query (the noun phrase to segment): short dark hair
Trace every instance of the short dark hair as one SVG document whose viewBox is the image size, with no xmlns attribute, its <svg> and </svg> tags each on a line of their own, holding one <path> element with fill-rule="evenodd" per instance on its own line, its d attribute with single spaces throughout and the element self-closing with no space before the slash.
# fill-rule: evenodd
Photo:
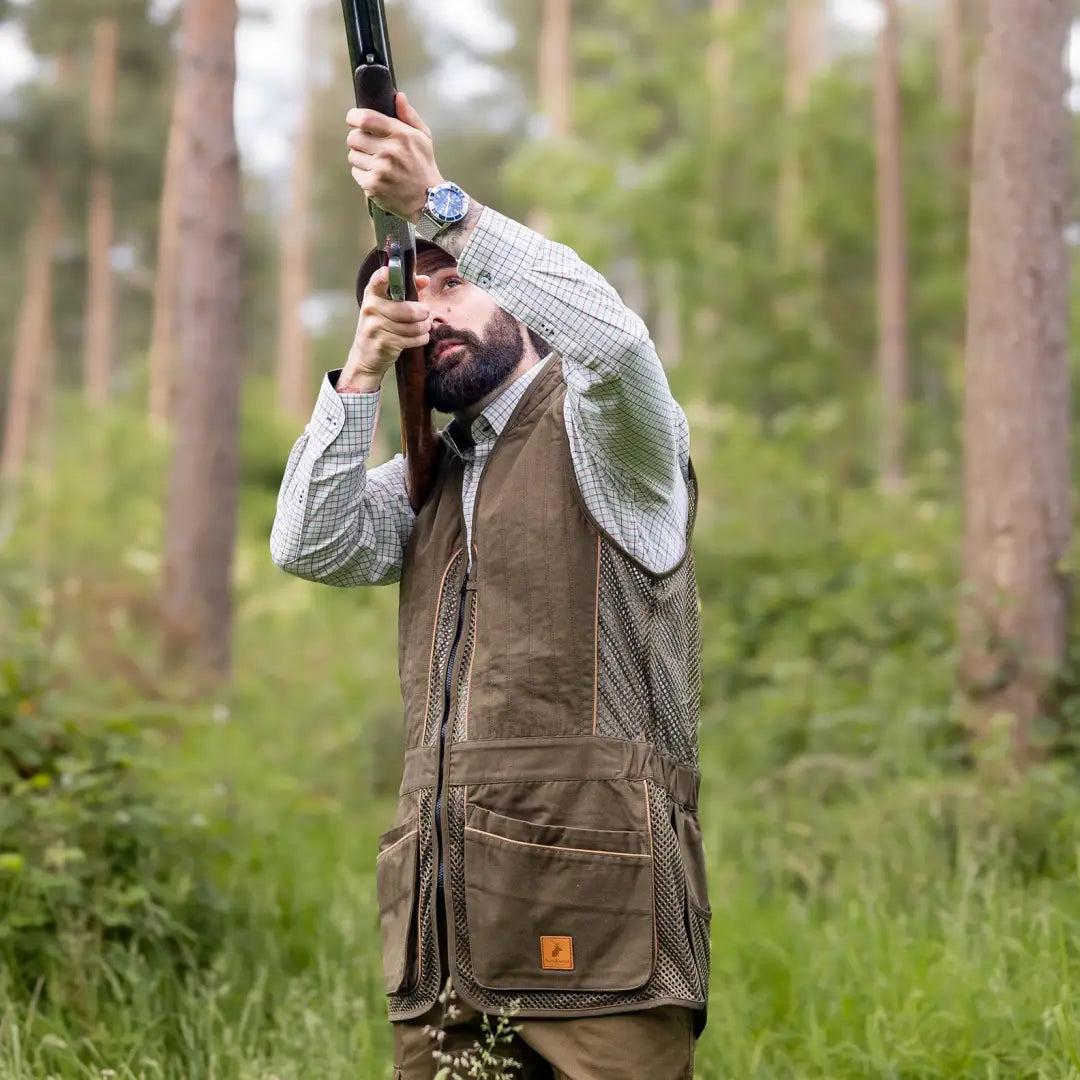
<svg viewBox="0 0 1080 1080">
<path fill-rule="evenodd" d="M 439 270 L 449 267 L 457 267 L 457 261 L 454 257 L 444 250 L 434 245 L 425 245 L 418 249 L 416 267 L 417 273 L 428 276 Z"/>
</svg>

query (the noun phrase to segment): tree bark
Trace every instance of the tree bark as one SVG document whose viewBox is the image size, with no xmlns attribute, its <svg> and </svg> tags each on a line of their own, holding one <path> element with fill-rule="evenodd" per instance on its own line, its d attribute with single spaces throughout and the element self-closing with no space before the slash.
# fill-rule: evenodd
<svg viewBox="0 0 1080 1080">
<path fill-rule="evenodd" d="M 877 154 L 877 219 L 878 365 L 880 396 L 879 476 L 884 491 L 896 491 L 903 483 L 904 418 L 907 390 L 908 279 L 906 224 L 901 151 L 900 70 L 900 32 L 897 0 L 884 0 L 884 21 L 879 36 L 876 65 L 875 118 Z"/>
<path fill-rule="evenodd" d="M 310 411 L 311 391 L 309 384 L 310 348 L 302 318 L 302 305 L 310 289 L 310 232 L 312 173 L 314 149 L 313 126 L 313 90 L 310 73 L 316 8 L 312 6 L 308 14 L 308 36 L 303 84 L 303 102 L 291 172 L 289 205 L 283 225 L 279 275 L 279 307 L 277 385 L 278 408 L 286 415 L 303 420 Z"/>
<path fill-rule="evenodd" d="M 7 480 L 18 478 L 26 459 L 34 401 L 43 363 L 50 345 L 50 334 L 53 258 L 61 228 L 62 214 L 58 182 L 53 169 L 46 165 L 38 171 L 34 220 L 27 239 L 27 262 L 26 285 L 18 320 L 15 349 L 10 370 L 8 404 L 0 466 L 0 476 Z"/>
<path fill-rule="evenodd" d="M 108 403 L 113 337 L 113 281 L 110 259 L 114 230 L 114 206 L 112 177 L 106 157 L 110 141 L 117 79 L 117 21 L 106 16 L 97 20 L 94 27 L 94 44 L 89 109 L 91 142 L 94 156 L 91 170 L 88 233 L 88 269 L 84 324 L 84 392 L 87 403 L 94 408 L 102 408 Z"/>
<path fill-rule="evenodd" d="M 788 0 L 787 71 L 785 83 L 785 113 L 786 129 L 781 162 L 777 217 L 779 249 L 782 264 L 789 265 L 794 261 L 803 243 L 805 219 L 803 193 L 803 178 L 795 135 L 799 119 L 808 107 L 814 78 L 821 66 L 824 49 L 825 11 L 821 0 Z"/>
<path fill-rule="evenodd" d="M 157 259 L 154 289 L 152 332 L 148 368 L 148 418 L 153 427 L 162 429 L 168 425 L 176 352 L 176 315 L 180 222 L 180 193 L 183 186 L 184 164 L 183 158 L 184 134 L 184 78 L 181 64 L 173 94 L 172 112 L 164 166 L 158 229 Z M 181 0 L 181 42 L 186 39 L 193 5 L 191 0 Z"/>
<path fill-rule="evenodd" d="M 1070 210 L 1072 127 L 1064 101 L 1068 83 L 1064 62 L 1072 15 L 1071 0 L 988 0 L 988 26 L 977 80 L 970 243 L 966 389 L 964 402 L 965 596 L 961 606 L 962 683 L 974 707 L 976 732 L 987 735 L 999 717 L 1008 717 L 1012 763 L 1023 770 L 1031 755 L 1031 729 L 1065 649 L 1071 581 L 1065 565 L 1070 545 L 1069 381 L 1069 260 L 1065 236 Z"/>
<path fill-rule="evenodd" d="M 234 124 L 236 0 L 193 0 L 182 53 L 182 76 L 186 97 L 181 154 L 185 164 L 181 204 L 178 333 L 182 378 L 176 413 L 176 438 L 168 503 L 162 604 L 166 663 L 174 669 L 182 666 L 197 676 L 220 677 L 228 673 L 230 654 L 232 569 L 238 477 L 238 423 L 241 364 L 242 214 L 238 154 Z"/>
<path fill-rule="evenodd" d="M 966 34 L 965 0 L 942 0 L 941 7 L 940 40 L 940 72 L 942 101 L 945 108 L 952 115 L 959 116 L 965 108 L 967 96 Z"/>
<path fill-rule="evenodd" d="M 731 52 L 726 33 L 739 10 L 740 0 L 711 0 L 711 11 L 713 18 L 713 25 L 706 56 L 706 75 L 714 123 L 718 123 L 725 112 L 725 103 L 731 79 Z"/>
<path fill-rule="evenodd" d="M 539 56 L 538 91 L 539 102 L 545 125 L 544 136 L 553 142 L 570 138 L 572 130 L 572 58 L 571 54 L 572 0 L 544 0 Z M 532 213 L 530 223 L 535 230 L 545 235 L 550 233 L 552 226 L 550 215 L 541 207 Z"/>
</svg>

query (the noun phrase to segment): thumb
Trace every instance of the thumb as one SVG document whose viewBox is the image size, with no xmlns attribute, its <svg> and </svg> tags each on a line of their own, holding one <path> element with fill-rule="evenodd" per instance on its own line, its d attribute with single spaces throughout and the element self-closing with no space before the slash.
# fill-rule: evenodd
<svg viewBox="0 0 1080 1080">
<path fill-rule="evenodd" d="M 401 122 L 421 131 L 430 137 L 432 133 L 419 114 L 408 101 L 405 93 L 401 92 L 397 95 L 396 103 L 398 118 Z"/>
<path fill-rule="evenodd" d="M 367 287 L 366 292 L 373 296 L 385 299 L 389 299 L 389 269 L 384 266 L 378 269 L 372 276 Z"/>
</svg>

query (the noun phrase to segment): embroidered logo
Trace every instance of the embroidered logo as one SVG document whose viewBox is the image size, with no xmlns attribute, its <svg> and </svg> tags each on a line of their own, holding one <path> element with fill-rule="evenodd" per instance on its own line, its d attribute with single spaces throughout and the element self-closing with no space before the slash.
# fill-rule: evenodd
<svg viewBox="0 0 1080 1080">
<path fill-rule="evenodd" d="M 572 937 L 566 936 L 541 936 L 540 941 L 541 947 L 542 965 L 543 969 L 562 970 L 573 970 L 574 966 Z"/>
</svg>

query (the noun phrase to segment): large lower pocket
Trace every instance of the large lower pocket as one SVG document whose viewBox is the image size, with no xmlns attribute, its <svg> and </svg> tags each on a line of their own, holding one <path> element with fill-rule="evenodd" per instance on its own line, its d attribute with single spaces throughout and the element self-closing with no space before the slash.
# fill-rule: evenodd
<svg viewBox="0 0 1080 1080">
<path fill-rule="evenodd" d="M 536 823 L 500 814 L 471 802 L 467 806 L 465 834 L 465 900 L 473 973 L 479 985 L 494 989 L 632 990 L 647 982 L 653 970 L 655 949 L 653 867 L 651 839 L 647 829 L 598 829 Z"/>
<path fill-rule="evenodd" d="M 418 892 L 418 858 L 419 834 L 416 822 L 410 822 L 389 831 L 380 838 L 376 869 L 385 989 L 388 994 L 404 992 L 415 982 L 415 959 L 417 952 L 416 908 Z"/>
</svg>

